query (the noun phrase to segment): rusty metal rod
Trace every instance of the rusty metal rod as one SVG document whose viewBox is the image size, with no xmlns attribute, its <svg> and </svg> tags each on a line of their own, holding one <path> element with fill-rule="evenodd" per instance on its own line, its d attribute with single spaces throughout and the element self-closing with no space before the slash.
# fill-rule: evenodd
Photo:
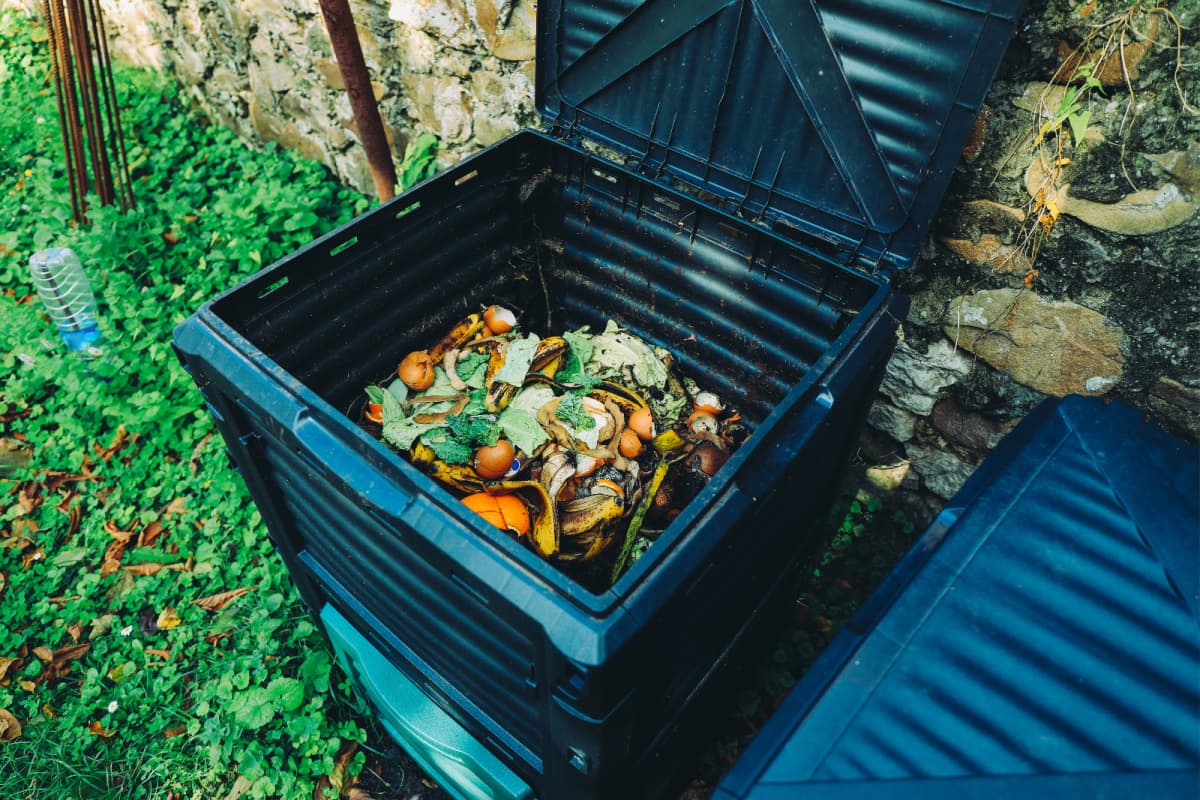
<svg viewBox="0 0 1200 800">
<path fill-rule="evenodd" d="M 83 110 L 89 138 L 89 149 L 92 155 L 93 180 L 101 205 L 110 205 L 114 199 L 113 179 L 109 167 L 93 53 L 92 42 L 85 8 L 81 0 L 66 0 L 76 25 L 73 36 L 78 52 L 79 74 L 82 89 Z"/>
<path fill-rule="evenodd" d="M 129 188 L 127 171 L 122 172 L 122 163 L 117 145 L 124 140 L 114 120 L 116 106 L 115 93 L 110 95 L 110 86 L 112 82 L 111 65 L 108 60 L 106 42 L 98 3 L 94 0 L 83 0 L 83 12 L 88 24 L 89 35 L 94 53 L 94 67 L 98 89 L 96 99 L 97 107 L 100 114 L 100 126 L 103 131 L 102 142 L 105 152 L 103 163 L 115 199 L 119 199 L 122 209 L 127 210 L 132 206 L 126 198 Z M 113 168 L 114 161 L 117 168 L 115 174 Z"/>
<path fill-rule="evenodd" d="M 46 21 L 51 31 L 51 43 L 50 51 L 60 127 L 64 153 L 64 162 L 67 175 L 73 218 L 78 221 L 82 216 L 81 199 L 75 177 L 72 154 L 72 142 L 67 129 L 63 80 L 64 69 L 58 48 L 54 45 L 54 20 L 50 6 L 50 0 L 43 0 L 43 9 Z"/>
<path fill-rule="evenodd" d="M 348 0 L 320 0 L 320 5 L 335 57 L 344 81 L 361 143 L 365 151 L 377 194 L 382 202 L 393 198 L 396 176 L 391 153 L 382 124 Z"/>
<path fill-rule="evenodd" d="M 90 0 L 95 29 L 98 60 L 102 76 L 105 104 L 109 117 L 109 142 L 115 158 L 122 191 L 122 209 L 129 210 L 136 208 L 126 149 L 123 136 L 120 118 L 119 105 L 107 43 L 107 36 L 99 0 Z"/>
<path fill-rule="evenodd" d="M 79 205 L 75 219 L 80 224 L 85 223 L 87 207 L 85 197 L 87 182 L 86 160 L 83 150 L 83 134 L 79 119 L 74 67 L 72 61 L 68 32 L 61 0 L 50 0 L 52 27 L 52 46 L 58 50 L 58 63 L 62 67 L 59 77 L 63 88 L 66 117 L 62 124 L 65 139 L 69 143 L 71 155 L 67 163 L 69 181 L 74 182 L 74 190 L 79 194 Z"/>
</svg>

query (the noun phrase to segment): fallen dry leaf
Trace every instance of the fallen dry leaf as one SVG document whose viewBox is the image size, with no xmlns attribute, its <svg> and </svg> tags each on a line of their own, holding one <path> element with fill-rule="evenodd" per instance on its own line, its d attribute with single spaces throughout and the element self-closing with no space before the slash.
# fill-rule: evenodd
<svg viewBox="0 0 1200 800">
<path fill-rule="evenodd" d="M 243 587 L 238 589 L 215 594 L 210 596 L 193 601 L 193 604 L 207 611 L 214 612 L 218 612 L 228 605 L 231 601 L 248 593 L 252 589 L 249 587 Z"/>
<path fill-rule="evenodd" d="M 18 495 L 17 507 L 19 516 L 27 515 L 33 512 L 43 501 L 41 494 L 42 485 L 34 481 L 26 481 L 16 486 L 15 490 Z"/>
<path fill-rule="evenodd" d="M 7 584 L 7 577 L 5 573 L 0 572 L 0 598 L 2 598 Z"/>
<path fill-rule="evenodd" d="M 0 707 L 0 741 L 11 741 L 16 739 L 22 735 L 22 728 L 19 722 L 13 714 L 4 708 Z"/>
<path fill-rule="evenodd" d="M 26 552 L 22 557 L 22 562 L 23 568 L 27 569 L 32 563 L 45 559 L 45 554 L 43 548 L 40 546 L 33 550 Z"/>
<path fill-rule="evenodd" d="M 66 629 L 73 642 L 78 643 L 83 631 L 83 627 L 79 622 L 75 622 Z"/>
<path fill-rule="evenodd" d="M 138 535 L 138 539 L 137 546 L 141 547 L 146 546 L 151 546 L 156 539 L 162 534 L 164 528 L 161 522 L 157 520 L 146 525 Z"/>
<path fill-rule="evenodd" d="M 35 692 L 37 688 L 37 684 L 33 681 L 27 680 L 21 680 L 17 683 L 22 689 L 29 693 Z"/>
<path fill-rule="evenodd" d="M 51 493 L 60 492 L 66 484 L 84 481 L 94 481 L 98 479 L 88 474 L 80 474 L 54 470 L 48 470 L 44 472 L 45 479 L 44 483 L 46 491 Z"/>
<path fill-rule="evenodd" d="M 204 637 L 205 642 L 211 645 L 216 646 L 221 641 L 225 639 L 231 638 L 232 632 L 230 631 L 224 631 L 219 633 L 209 634 Z"/>
<path fill-rule="evenodd" d="M 181 727 L 165 729 L 163 735 L 167 738 L 172 738 L 184 734 L 186 731 L 186 726 L 179 726 Z"/>
<path fill-rule="evenodd" d="M 175 608 L 171 607 L 166 607 L 158 615 L 156 623 L 159 629 L 168 630 L 176 627 L 180 625 L 182 620 L 178 615 Z"/>
<path fill-rule="evenodd" d="M 164 508 L 162 513 L 165 518 L 169 518 L 173 516 L 180 515 L 186 510 L 186 498 L 182 497 L 176 497 L 169 502 Z"/>
<path fill-rule="evenodd" d="M 116 541 L 124 543 L 128 543 L 134 536 L 134 531 L 124 531 L 119 529 L 114 520 L 109 520 L 104 523 L 103 529 Z"/>
<path fill-rule="evenodd" d="M 149 648 L 145 650 L 146 654 L 158 657 L 166 661 L 170 661 L 170 651 L 167 649 L 153 649 Z"/>
<path fill-rule="evenodd" d="M 80 658 L 90 650 L 91 644 L 86 642 L 80 644 L 68 646 L 60 649 L 54 652 L 52 658 L 55 665 L 63 664 Z"/>
<path fill-rule="evenodd" d="M 98 444 L 93 444 L 93 450 L 101 460 L 107 463 L 122 449 L 132 441 L 136 441 L 136 435 L 130 436 L 123 422 L 118 426 L 118 430 L 107 448 L 101 448 Z"/>
<path fill-rule="evenodd" d="M 147 564 L 130 565 L 122 567 L 123 571 L 140 576 L 153 576 L 163 569 L 165 565 L 157 563 L 145 563 Z"/>
<path fill-rule="evenodd" d="M 112 730 L 104 728 L 98 721 L 92 721 L 88 727 L 88 731 L 93 734 L 97 735 L 106 740 L 112 738 L 116 733 L 115 729 Z"/>
<path fill-rule="evenodd" d="M 366 791 L 358 787 L 351 787 L 344 795 L 345 800 L 373 800 L 373 796 Z"/>
<path fill-rule="evenodd" d="M 50 663 L 53 659 L 53 652 L 47 647 L 43 646 L 39 646 L 34 648 L 33 652 L 34 656 L 44 663 Z"/>
<path fill-rule="evenodd" d="M 56 708 L 49 703 L 45 703 L 41 708 L 43 714 L 49 718 L 54 719 L 58 717 L 58 712 Z"/>
<path fill-rule="evenodd" d="M 7 685 L 11 680 L 9 673 L 14 673 L 19 670 L 24 659 L 11 657 L 0 657 L 0 685 Z"/>
</svg>

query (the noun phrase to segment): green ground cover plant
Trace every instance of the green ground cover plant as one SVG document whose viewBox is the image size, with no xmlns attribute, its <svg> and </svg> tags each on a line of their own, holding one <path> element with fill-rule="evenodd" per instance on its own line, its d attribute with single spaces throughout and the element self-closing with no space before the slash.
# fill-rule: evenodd
<svg viewBox="0 0 1200 800">
<path fill-rule="evenodd" d="M 276 148 L 251 149 L 184 109 L 174 87 L 152 73 L 117 70 L 137 208 L 131 214 L 90 204 L 90 226 L 73 225 L 63 170 L 53 87 L 38 22 L 9 11 L 0 13 L 0 365 L 0 439 L 28 456 L 28 465 L 9 466 L 0 479 L 0 741 L 0 798 L 212 798 L 240 789 L 243 797 L 310 797 L 315 782 L 357 768 L 364 755 L 347 758 L 347 743 L 364 741 L 363 717 L 265 535 L 261 519 L 226 457 L 201 398 L 169 348 L 172 328 L 206 299 L 367 208 L 367 199 L 336 184 L 323 167 Z M 26 266 L 35 249 L 68 245 L 79 254 L 97 289 L 106 354 L 90 362 L 68 353 L 32 293 Z"/>
</svg>

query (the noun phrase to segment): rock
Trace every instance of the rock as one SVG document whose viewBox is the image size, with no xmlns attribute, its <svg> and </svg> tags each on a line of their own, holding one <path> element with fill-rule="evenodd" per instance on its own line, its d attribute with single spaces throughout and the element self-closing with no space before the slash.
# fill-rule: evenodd
<svg viewBox="0 0 1200 800">
<path fill-rule="evenodd" d="M 536 0 L 474 0 L 475 19 L 486 40 L 488 48 L 497 58 L 508 61 L 526 61 L 534 59 L 536 52 Z"/>
<path fill-rule="evenodd" d="M 1052 117 L 1061 105 L 1066 93 L 1066 87 L 1043 82 L 1031 82 L 1026 84 L 1023 93 L 1017 98 L 1013 100 L 1013 105 L 1040 117 Z"/>
<path fill-rule="evenodd" d="M 917 417 L 908 411 L 894 406 L 881 400 L 877 400 L 870 409 L 867 420 L 868 424 L 880 431 L 889 435 L 897 442 L 905 442 L 913 437 Z"/>
<path fill-rule="evenodd" d="M 323 76 L 327 85 L 332 89 L 339 91 L 345 91 L 345 83 L 339 66 L 334 58 L 319 58 L 314 65 L 319 73 Z"/>
<path fill-rule="evenodd" d="M 1004 243 L 998 236 L 989 233 L 981 235 L 977 241 L 966 239 L 952 239 L 944 238 L 940 241 L 949 249 L 973 265 L 998 274 L 1018 274 L 1023 275 L 1032 268 L 1033 262 L 1018 246 Z"/>
<path fill-rule="evenodd" d="M 941 401 L 934 407 L 930 420 L 933 427 L 946 441 L 964 448 L 985 453 L 995 448 L 1005 435 L 1015 427 L 1018 420 L 1000 421 L 966 409 L 951 397 Z"/>
<path fill-rule="evenodd" d="M 1062 211 L 1093 227 L 1123 235 L 1144 235 L 1162 232 L 1188 221 L 1200 207 L 1200 196 L 1189 198 L 1172 182 L 1156 189 L 1142 190 L 1130 193 L 1114 204 L 1100 203 L 1067 196 L 1067 201 L 1062 207 Z"/>
<path fill-rule="evenodd" d="M 1159 14 L 1147 13 L 1143 16 L 1148 19 L 1145 32 L 1138 31 L 1131 26 L 1122 35 L 1124 40 L 1119 43 L 1114 42 L 1111 51 L 1107 56 L 1096 61 L 1094 53 L 1086 53 L 1064 42 L 1059 42 L 1058 53 L 1063 62 L 1055 74 L 1062 83 L 1069 82 L 1077 75 L 1080 67 L 1087 63 L 1095 62 L 1091 74 L 1107 87 L 1124 87 L 1138 78 L 1141 63 L 1155 43 L 1159 28 Z M 1100 41 L 1105 40 L 1102 34 Z"/>
<path fill-rule="evenodd" d="M 1170 378 L 1160 377 L 1150 391 L 1149 405 L 1156 415 L 1162 417 L 1175 432 L 1195 443 L 1200 440 L 1200 388 L 1189 387 Z"/>
<path fill-rule="evenodd" d="M 389 16 L 394 21 L 426 32 L 442 42 L 453 47 L 468 49 L 473 48 L 477 43 L 474 27 L 470 22 L 466 8 L 462 2 L 449 2 L 445 0 L 392 0 Z"/>
<path fill-rule="evenodd" d="M 913 470 L 920 475 L 927 489 L 943 499 L 950 499 L 962 486 L 976 468 L 950 452 L 909 444 L 906 449 Z"/>
<path fill-rule="evenodd" d="M 892 491 L 901 487 L 911 468 L 911 463 L 906 460 L 894 465 L 883 465 L 868 467 L 865 472 L 866 479 L 873 485 L 885 491 Z"/>
<path fill-rule="evenodd" d="M 989 122 L 995 117 L 995 112 L 989 105 L 982 105 L 977 115 L 962 151 L 962 159 L 970 163 L 978 158 L 986 141 Z"/>
<path fill-rule="evenodd" d="M 1042 193 L 1056 206 L 1061 214 L 1068 214 L 1093 227 L 1119 234 L 1131 236 L 1158 233 L 1187 222 L 1200 208 L 1200 194 L 1187 195 L 1174 183 L 1168 183 L 1155 189 L 1146 189 L 1128 193 L 1114 203 L 1103 203 L 1071 196 L 1069 184 L 1057 182 L 1045 153 L 1039 151 L 1032 160 L 1026 174 L 1026 189 L 1032 198 Z M 1172 167 L 1191 179 L 1186 157 L 1179 162 L 1171 160 Z"/>
<path fill-rule="evenodd" d="M 1119 349 L 1126 336 L 1121 328 L 1096 312 L 1074 303 L 1047 301 L 1033 292 L 1014 289 L 998 289 L 982 291 L 956 298 L 951 304 L 943 329 L 949 338 L 996 368 L 1009 373 L 1017 381 L 1038 391 L 1057 396 L 1075 393 L 1095 395 L 1108 392 L 1123 376 L 1124 356 Z"/>
<path fill-rule="evenodd" d="M 923 355 L 902 342 L 898 343 L 883 377 L 881 391 L 891 399 L 897 407 L 925 417 L 932 411 L 936 397 L 942 389 L 957 382 L 969 373 L 971 366 L 970 360 L 946 341 L 936 341 Z"/>
</svg>

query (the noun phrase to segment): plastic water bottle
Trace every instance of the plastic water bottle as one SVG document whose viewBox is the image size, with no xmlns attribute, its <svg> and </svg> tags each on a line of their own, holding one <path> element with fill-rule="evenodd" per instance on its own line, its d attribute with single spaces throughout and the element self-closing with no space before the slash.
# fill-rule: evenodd
<svg viewBox="0 0 1200 800">
<path fill-rule="evenodd" d="M 101 334 L 97 322 L 97 305 L 91 284 L 78 257 L 70 248 L 52 248 L 34 253 L 29 260 L 32 280 L 41 300 L 68 348 L 90 358 L 100 355 Z"/>
</svg>

